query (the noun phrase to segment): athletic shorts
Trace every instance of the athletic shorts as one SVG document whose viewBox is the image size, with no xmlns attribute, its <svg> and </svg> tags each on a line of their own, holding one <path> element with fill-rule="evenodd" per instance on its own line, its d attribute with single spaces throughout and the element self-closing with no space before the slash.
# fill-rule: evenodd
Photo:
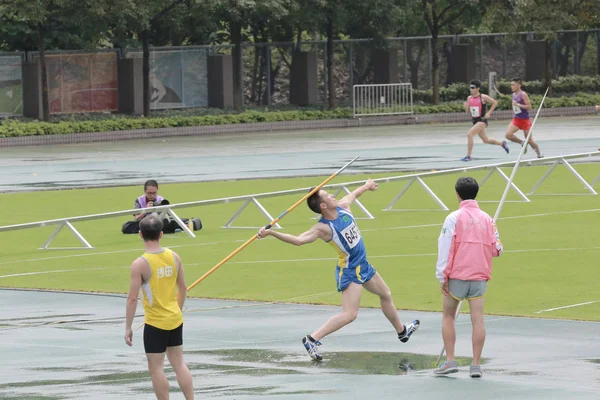
<svg viewBox="0 0 600 400">
<path fill-rule="evenodd" d="M 341 292 L 347 288 L 350 284 L 352 282 L 359 284 L 363 284 L 367 282 L 374 276 L 376 272 L 375 268 L 370 265 L 366 260 L 365 262 L 355 268 L 342 268 L 338 266 L 336 268 L 336 280 L 337 288 L 338 292 Z"/>
<path fill-rule="evenodd" d="M 183 337 L 182 333 L 183 329 L 183 324 L 172 330 L 165 330 L 146 324 L 144 327 L 144 347 L 146 353 L 165 353 L 168 347 L 172 347 L 181 346 L 183 343 Z"/>
<path fill-rule="evenodd" d="M 457 300 L 471 299 L 475 299 L 483 297 L 486 291 L 487 287 L 487 281 L 468 281 L 449 279 L 448 289 L 451 296 Z"/>
<path fill-rule="evenodd" d="M 526 131 L 530 129 L 532 125 L 531 120 L 527 119 L 513 118 L 512 122 L 512 126 L 513 125 L 517 127 L 521 130 Z"/>
<path fill-rule="evenodd" d="M 475 125 L 480 122 L 484 122 L 487 128 L 488 124 L 488 120 L 480 117 L 481 118 L 476 118 L 472 119 L 473 125 Z"/>
</svg>

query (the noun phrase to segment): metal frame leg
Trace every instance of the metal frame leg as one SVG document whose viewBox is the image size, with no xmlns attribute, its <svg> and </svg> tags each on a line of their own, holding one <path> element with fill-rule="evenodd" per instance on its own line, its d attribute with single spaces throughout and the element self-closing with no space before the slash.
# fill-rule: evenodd
<svg viewBox="0 0 600 400">
<path fill-rule="evenodd" d="M 248 205 L 250 203 L 251 199 L 246 199 L 242 205 L 234 214 L 226 224 L 226 225 L 223 226 L 223 228 L 231 228 L 231 226 L 233 222 L 243 211 Z"/>
<path fill-rule="evenodd" d="M 560 164 L 564 164 L 567 169 L 578 179 L 591 194 L 595 195 L 599 194 L 592 188 L 600 179 L 600 175 L 590 184 L 582 177 L 568 161 L 563 158 L 560 159 L 555 161 L 548 170 L 543 176 L 534 186 L 528 194 L 533 194 L 535 190 L 539 187 L 556 167 Z"/>
<path fill-rule="evenodd" d="M 591 184 L 592 187 L 596 185 L 596 182 L 597 184 L 600 180 L 600 175 L 598 175 Z"/>
<path fill-rule="evenodd" d="M 177 223 L 182 229 L 182 230 L 186 232 L 190 237 L 195 238 L 196 236 L 189 228 L 180 218 L 173 210 L 169 209 L 167 212 Z"/>
<path fill-rule="evenodd" d="M 45 243 L 40 249 L 45 250 L 67 250 L 72 249 L 70 250 L 77 249 L 93 249 L 93 247 L 77 230 L 68 220 L 61 222 Z M 59 233 L 65 226 L 72 232 L 75 236 L 85 247 L 77 247 L 55 248 L 50 248 L 49 246 Z"/>
<path fill-rule="evenodd" d="M 596 195 L 598 194 L 593 188 L 590 184 L 588 184 L 586 180 L 576 171 L 572 165 L 567 162 L 563 157 L 561 160 L 564 164 L 571 172 L 584 186 L 584 188 L 588 190 L 591 194 Z"/>
<path fill-rule="evenodd" d="M 536 189 L 540 186 L 555 168 L 560 164 L 560 160 L 556 160 L 550 167 L 542 177 L 533 187 L 528 194 L 528 195 L 532 195 Z"/>
<path fill-rule="evenodd" d="M 440 207 L 443 211 L 448 211 L 449 209 L 439 198 L 420 177 L 413 177 L 408 183 L 402 190 L 393 200 L 388 207 L 383 210 L 386 211 L 392 211 L 392 208 L 406 192 L 412 184 L 416 181 L 422 186 L 429 195 Z"/>
<path fill-rule="evenodd" d="M 269 223 L 275 220 L 275 218 L 269 214 L 269 213 L 253 196 L 252 201 L 256 206 L 263 214 L 268 220 Z M 281 226 L 277 223 L 273 226 L 276 228 L 281 229 Z"/>
<path fill-rule="evenodd" d="M 491 176 L 495 170 L 492 168 L 490 168 L 486 176 L 479 182 L 479 186 L 481 187 Z"/>
<path fill-rule="evenodd" d="M 259 210 L 271 223 L 275 218 L 271 216 L 267 210 L 260 204 L 256 198 L 252 197 L 253 198 L 246 199 L 242 205 L 234 214 L 223 228 L 242 228 L 255 229 L 258 227 L 236 227 L 232 226 L 235 219 L 239 217 L 239 216 L 248 205 L 252 202 Z M 273 227 L 279 229 L 283 229 L 277 222 Z"/>
<path fill-rule="evenodd" d="M 449 211 L 449 209 L 435 194 L 424 182 L 419 176 L 417 180 L 426 191 L 438 204 L 444 211 Z"/>
<path fill-rule="evenodd" d="M 513 183 L 515 182 L 511 182 L 510 185 L 525 202 L 531 202 L 531 200 Z M 504 178 L 507 183 L 511 181 L 510 180 L 509 178 L 499 167 L 495 167 L 495 170 Z"/>
<path fill-rule="evenodd" d="M 412 178 L 405 186 L 402 190 L 392 201 L 384 211 L 391 211 L 393 207 L 406 192 L 409 188 L 416 180 L 416 178 Z"/>
<path fill-rule="evenodd" d="M 362 212 L 366 215 L 366 219 L 376 219 L 361 202 L 358 199 L 354 202 Z M 342 189 L 346 194 L 351 194 L 351 191 L 345 186 L 343 186 Z"/>
</svg>

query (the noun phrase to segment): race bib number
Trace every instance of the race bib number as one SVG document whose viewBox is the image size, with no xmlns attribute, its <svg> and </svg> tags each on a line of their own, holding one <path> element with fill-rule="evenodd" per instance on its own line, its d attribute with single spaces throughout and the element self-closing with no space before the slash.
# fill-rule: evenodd
<svg viewBox="0 0 600 400">
<path fill-rule="evenodd" d="M 359 243 L 361 239 L 361 235 L 359 230 L 355 222 L 351 222 L 353 223 L 350 225 L 341 232 L 345 240 L 351 249 L 352 249 Z"/>
<path fill-rule="evenodd" d="M 519 106 L 515 105 L 513 105 L 513 110 L 514 114 L 518 114 L 522 112 L 522 110 Z"/>
<path fill-rule="evenodd" d="M 479 106 L 470 106 L 470 113 L 472 117 L 473 118 L 477 118 L 481 117 L 480 108 Z"/>
</svg>

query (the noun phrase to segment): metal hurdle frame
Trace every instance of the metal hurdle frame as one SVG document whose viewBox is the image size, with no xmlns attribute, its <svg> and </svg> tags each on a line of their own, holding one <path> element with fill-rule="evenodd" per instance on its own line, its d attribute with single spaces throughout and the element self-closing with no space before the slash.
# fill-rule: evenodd
<svg viewBox="0 0 600 400">
<path fill-rule="evenodd" d="M 140 208 L 121 211 L 57 219 L 4 226 L 0 227 L 0 232 L 56 225 L 55 229 L 49 238 L 40 249 L 44 250 L 59 249 L 92 249 L 93 247 L 78 230 L 74 227 L 73 223 L 77 222 L 130 215 L 140 213 Z M 145 208 L 143 212 L 164 212 L 171 216 L 188 236 L 195 238 L 195 234 L 186 226 L 173 209 L 230 203 L 239 201 L 243 202 L 241 206 L 222 228 L 234 228 L 257 229 L 259 227 L 241 227 L 233 226 L 234 222 L 251 203 L 255 205 L 268 222 L 274 221 L 273 217 L 260 202 L 259 199 L 303 193 L 309 192 L 310 188 L 302 188 L 289 190 L 213 199 Z M 383 211 L 406 211 L 392 208 L 407 191 L 413 183 L 417 182 L 438 205 L 441 210 L 448 211 L 449 209 L 425 182 L 423 178 L 480 170 L 489 170 L 480 183 L 481 187 L 494 173 L 498 173 L 502 178 L 508 182 L 508 178 L 500 168 L 514 166 L 515 162 L 502 163 L 451 169 L 432 172 L 426 172 L 374 179 L 377 183 L 385 183 L 406 180 L 407 184 Z M 550 164 L 549 168 L 542 177 L 527 194 L 531 196 L 560 164 L 564 164 L 567 168 L 581 183 L 590 195 L 598 195 L 593 186 L 600 181 L 600 174 L 589 184 L 575 169 L 567 160 L 587 158 L 591 159 L 600 155 L 600 151 L 583 153 L 520 161 L 524 165 Z M 50 245 L 59 233 L 65 227 L 82 243 L 83 247 L 51 248 Z M 364 180 L 327 185 L 326 189 L 337 189 L 335 195 L 343 192 L 347 194 L 351 192 L 350 187 L 363 184 Z M 366 219 L 374 219 L 373 214 L 358 200 L 354 203 L 365 215 Z M 511 186 L 524 202 L 532 201 L 512 182 Z M 277 224 L 273 228 L 282 229 L 281 225 Z"/>
</svg>

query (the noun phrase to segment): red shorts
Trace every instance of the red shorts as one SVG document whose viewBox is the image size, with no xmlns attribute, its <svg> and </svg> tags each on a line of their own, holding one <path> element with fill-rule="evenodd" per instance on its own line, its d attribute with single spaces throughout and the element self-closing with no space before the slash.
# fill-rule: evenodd
<svg viewBox="0 0 600 400">
<path fill-rule="evenodd" d="M 532 125 L 531 120 L 527 119 L 513 118 L 512 123 L 514 125 L 520 129 L 521 130 L 526 131 L 530 129 Z"/>
</svg>

